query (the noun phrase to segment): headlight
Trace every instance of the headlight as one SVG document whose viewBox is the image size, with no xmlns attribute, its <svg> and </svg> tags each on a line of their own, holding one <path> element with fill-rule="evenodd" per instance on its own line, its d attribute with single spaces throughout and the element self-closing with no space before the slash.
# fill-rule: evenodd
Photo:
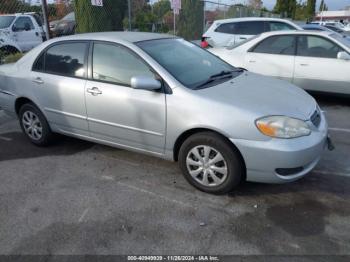
<svg viewBox="0 0 350 262">
<path fill-rule="evenodd" d="M 256 120 L 256 125 L 260 132 L 267 136 L 278 138 L 293 138 L 310 135 L 311 131 L 306 122 L 302 120 L 284 116 L 269 116 Z"/>
</svg>

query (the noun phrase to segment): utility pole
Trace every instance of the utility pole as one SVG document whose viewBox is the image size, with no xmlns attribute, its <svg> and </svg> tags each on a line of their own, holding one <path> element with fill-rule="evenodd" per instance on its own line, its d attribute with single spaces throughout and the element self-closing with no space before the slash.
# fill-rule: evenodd
<svg viewBox="0 0 350 262">
<path fill-rule="evenodd" d="M 42 4 L 42 9 L 44 21 L 44 29 L 47 41 L 48 40 L 50 39 L 50 31 L 48 17 L 48 13 L 47 0 L 41 0 Z"/>
<path fill-rule="evenodd" d="M 128 17 L 129 31 L 131 31 L 131 0 L 128 0 Z"/>
</svg>

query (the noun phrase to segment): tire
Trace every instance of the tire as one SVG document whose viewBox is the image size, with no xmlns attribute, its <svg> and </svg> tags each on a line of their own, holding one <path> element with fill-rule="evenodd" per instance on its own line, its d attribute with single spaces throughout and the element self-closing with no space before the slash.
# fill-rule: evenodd
<svg viewBox="0 0 350 262">
<path fill-rule="evenodd" d="M 19 120 L 21 128 L 23 132 L 30 141 L 34 144 L 38 146 L 46 146 L 50 145 L 54 138 L 54 134 L 53 134 L 45 117 L 39 109 L 35 105 L 31 103 L 27 103 L 22 106 L 19 111 Z"/>
<path fill-rule="evenodd" d="M 184 176 L 189 183 L 198 189 L 205 192 L 215 194 L 224 194 L 231 191 L 240 184 L 244 177 L 244 167 L 239 152 L 220 135 L 210 132 L 203 132 L 191 136 L 185 140 L 180 149 L 179 154 L 179 165 Z"/>
</svg>

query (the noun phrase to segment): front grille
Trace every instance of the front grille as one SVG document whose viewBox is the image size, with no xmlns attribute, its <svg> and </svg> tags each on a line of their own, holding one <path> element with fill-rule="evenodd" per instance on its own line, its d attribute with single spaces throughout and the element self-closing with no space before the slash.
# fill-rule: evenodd
<svg viewBox="0 0 350 262">
<path fill-rule="evenodd" d="M 321 120 L 321 115 L 319 111 L 320 110 L 316 110 L 312 115 L 310 119 L 311 121 L 314 125 L 314 126 L 319 127 Z"/>
</svg>

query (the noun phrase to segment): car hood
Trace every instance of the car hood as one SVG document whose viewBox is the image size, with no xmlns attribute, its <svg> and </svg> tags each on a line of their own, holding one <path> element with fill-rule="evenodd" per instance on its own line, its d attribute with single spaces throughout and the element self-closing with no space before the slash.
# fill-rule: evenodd
<svg viewBox="0 0 350 262">
<path fill-rule="evenodd" d="M 198 90 L 199 93 L 208 98 L 217 102 L 227 104 L 249 112 L 255 116 L 253 117 L 261 117 L 271 115 L 283 115 L 300 119 L 305 120 L 309 119 L 313 112 L 315 111 L 317 104 L 313 97 L 312 97 L 302 89 L 288 82 L 248 72 L 244 72 L 239 76 L 224 83 L 204 89 Z"/>
</svg>

